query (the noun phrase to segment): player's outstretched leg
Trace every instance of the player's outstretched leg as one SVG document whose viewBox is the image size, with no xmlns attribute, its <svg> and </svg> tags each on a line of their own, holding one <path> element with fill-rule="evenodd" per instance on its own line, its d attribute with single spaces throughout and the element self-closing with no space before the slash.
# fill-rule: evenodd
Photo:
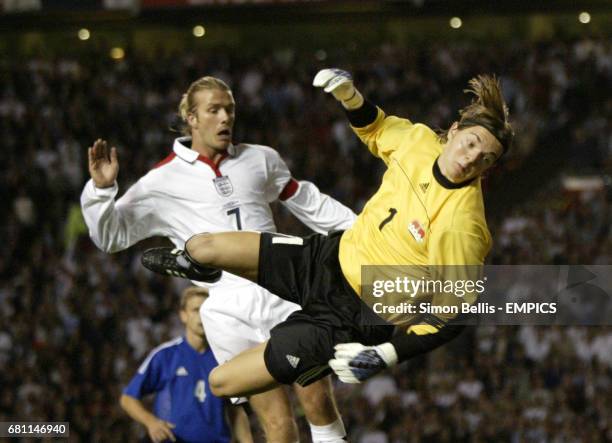
<svg viewBox="0 0 612 443">
<path fill-rule="evenodd" d="M 279 384 L 269 372 L 265 363 L 264 354 L 267 343 L 263 343 L 253 348 L 244 351 L 229 361 L 216 367 L 209 376 L 209 385 L 214 395 L 221 397 L 249 396 L 254 399 L 263 393 L 268 394 L 270 389 L 278 388 Z M 313 441 L 317 443 L 326 442 L 340 443 L 345 437 L 345 430 L 336 407 L 328 377 L 304 388 L 296 386 L 296 391 L 305 411 L 310 425 Z M 258 408 L 258 413 L 268 417 L 265 421 L 279 412 L 272 413 L 273 406 L 258 401 L 253 405 Z M 290 429 L 287 423 L 281 421 L 276 425 L 281 424 L 285 430 Z M 275 425 L 271 422 L 267 427 L 274 431 Z M 261 398 L 267 398 L 264 394 Z"/>
<path fill-rule="evenodd" d="M 145 251 L 142 258 L 143 265 L 152 271 L 161 274 L 181 277 L 196 281 L 215 282 L 221 277 L 219 269 L 224 270 L 256 282 L 258 271 L 260 234 L 256 232 L 227 232 L 212 234 L 208 233 L 198 234 L 192 237 L 186 242 L 184 251 L 172 248 L 155 248 Z"/>
<path fill-rule="evenodd" d="M 298 434 L 285 390 L 274 379 L 268 371 L 264 361 L 264 352 L 267 342 L 244 351 L 228 361 L 216 367 L 209 375 L 209 385 L 213 394 L 219 397 L 248 397 L 251 404 L 266 434 L 266 442 L 298 442 Z"/>
<path fill-rule="evenodd" d="M 185 245 L 185 250 L 193 260 L 202 265 L 218 268 L 252 281 L 257 282 L 259 261 L 260 237 L 260 232 L 225 232 L 221 233 L 204 233 L 195 235 L 188 240 Z"/>
<path fill-rule="evenodd" d="M 209 375 L 209 385 L 212 393 L 218 397 L 247 397 L 264 392 L 277 387 L 280 385 L 272 376 L 267 369 L 264 359 L 264 353 L 267 343 L 266 342 L 242 352 L 232 359 L 216 367 Z"/>
</svg>

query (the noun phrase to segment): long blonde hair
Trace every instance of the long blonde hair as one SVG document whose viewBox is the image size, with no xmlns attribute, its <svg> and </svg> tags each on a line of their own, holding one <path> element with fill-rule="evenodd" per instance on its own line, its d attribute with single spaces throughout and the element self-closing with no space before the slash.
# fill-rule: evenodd
<svg viewBox="0 0 612 443">
<path fill-rule="evenodd" d="M 481 126 L 487 129 L 501 143 L 504 153 L 511 148 L 514 136 L 514 132 L 512 127 L 509 122 L 509 115 L 508 108 L 504 100 L 499 80 L 495 76 L 485 75 L 480 75 L 468 81 L 470 87 L 463 92 L 474 94 L 475 97 L 469 105 L 459 111 L 460 117 L 457 128 L 462 129 L 473 126 Z M 442 139 L 446 142 L 446 135 L 442 135 Z"/>
<path fill-rule="evenodd" d="M 184 135 L 191 135 L 191 131 L 187 121 L 189 114 L 193 113 L 196 107 L 194 96 L 196 93 L 202 90 L 207 90 L 216 89 L 229 92 L 231 93 L 231 90 L 227 84 L 222 80 L 218 78 L 210 76 L 205 76 L 191 83 L 189 87 L 182 97 L 178 107 L 178 113 L 183 123 L 182 127 L 180 129 Z"/>
</svg>

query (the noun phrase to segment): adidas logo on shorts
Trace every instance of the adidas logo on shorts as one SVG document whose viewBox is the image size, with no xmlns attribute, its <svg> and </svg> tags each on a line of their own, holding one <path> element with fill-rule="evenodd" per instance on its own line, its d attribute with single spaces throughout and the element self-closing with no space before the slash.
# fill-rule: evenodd
<svg viewBox="0 0 612 443">
<path fill-rule="evenodd" d="M 293 368 L 296 368 L 300 361 L 300 358 L 292 355 L 287 354 L 286 357 L 288 361 Z"/>
</svg>

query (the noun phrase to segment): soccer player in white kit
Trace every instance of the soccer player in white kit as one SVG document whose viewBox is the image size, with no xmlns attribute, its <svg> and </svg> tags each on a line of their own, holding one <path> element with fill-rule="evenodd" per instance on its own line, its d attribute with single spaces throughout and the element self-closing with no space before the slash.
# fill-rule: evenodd
<svg viewBox="0 0 612 443">
<path fill-rule="evenodd" d="M 293 179 L 285 163 L 276 151 L 269 147 L 251 144 L 232 144 L 232 132 L 235 115 L 235 103 L 230 88 L 222 81 L 213 77 L 203 77 L 190 85 L 179 106 L 179 112 L 185 124 L 185 137 L 175 139 L 172 153 L 130 187 L 122 197 L 116 200 L 118 164 L 116 147 L 108 150 L 106 142 L 99 138 L 89 150 L 89 170 L 91 177 L 81 194 L 81 207 L 93 241 L 102 251 L 113 252 L 123 250 L 143 239 L 155 236 L 166 236 L 181 250 L 192 235 L 202 232 L 221 232 L 231 230 L 276 231 L 270 206 L 271 202 L 278 200 L 307 226 L 320 234 L 352 226 L 355 215 L 350 209 L 320 191 L 311 183 Z M 209 287 L 210 296 L 200 310 L 208 339 L 217 360 L 222 363 L 242 352 L 268 340 L 270 329 L 300 308 L 297 304 L 285 301 L 246 279 L 224 272 L 218 282 L 204 285 Z M 304 388 L 296 386 L 296 392 L 309 422 L 314 442 L 340 442 L 346 434 L 334 401 L 329 378 Z M 286 392 L 279 388 L 249 398 L 269 441 L 294 442 L 298 440 L 297 429 Z"/>
</svg>

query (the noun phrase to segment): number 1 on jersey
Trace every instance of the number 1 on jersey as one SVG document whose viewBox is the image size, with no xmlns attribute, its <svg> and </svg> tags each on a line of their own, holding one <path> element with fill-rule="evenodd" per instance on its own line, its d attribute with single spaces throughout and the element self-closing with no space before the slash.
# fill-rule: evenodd
<svg viewBox="0 0 612 443">
<path fill-rule="evenodd" d="M 237 207 L 227 211 L 226 215 L 231 216 L 233 213 L 236 217 L 236 222 L 237 228 L 238 230 L 242 230 L 242 226 L 240 214 L 240 209 L 241 208 Z"/>
<path fill-rule="evenodd" d="M 388 216 L 380 223 L 379 227 L 379 231 L 382 231 L 383 227 L 393 219 L 393 218 L 397 213 L 397 209 L 393 208 L 389 208 L 389 216 Z"/>
</svg>

